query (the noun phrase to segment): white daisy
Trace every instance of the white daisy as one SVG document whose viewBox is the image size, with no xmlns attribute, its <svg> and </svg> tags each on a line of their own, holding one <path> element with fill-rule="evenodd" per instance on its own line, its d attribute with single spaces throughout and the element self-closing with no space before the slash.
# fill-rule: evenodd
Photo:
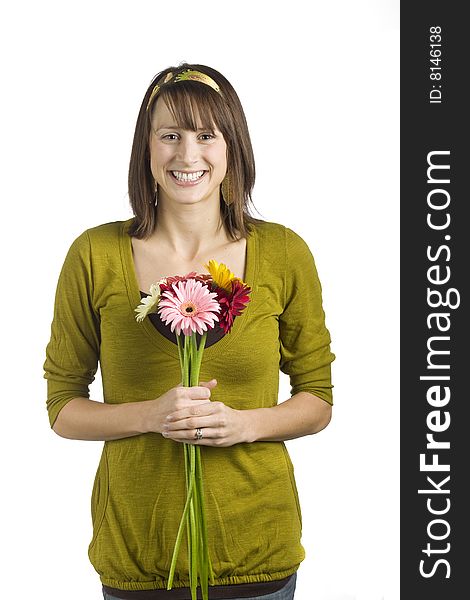
<svg viewBox="0 0 470 600">
<path fill-rule="evenodd" d="M 142 322 L 146 316 L 152 313 L 156 313 L 158 308 L 158 304 L 160 299 L 160 288 L 158 284 L 152 284 L 149 291 L 150 295 L 142 299 L 140 305 L 134 310 L 137 314 L 135 318 L 138 322 Z"/>
</svg>

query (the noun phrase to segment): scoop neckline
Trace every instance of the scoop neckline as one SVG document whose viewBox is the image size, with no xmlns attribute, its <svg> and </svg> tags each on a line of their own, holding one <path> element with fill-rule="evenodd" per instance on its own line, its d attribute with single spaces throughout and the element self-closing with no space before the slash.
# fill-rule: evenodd
<svg viewBox="0 0 470 600">
<path fill-rule="evenodd" d="M 131 236 L 127 233 L 134 219 L 123 221 L 120 231 L 120 251 L 131 314 L 135 324 L 159 350 L 179 359 L 177 345 L 158 331 L 148 318 L 139 323 L 135 320 L 135 308 L 141 303 L 140 287 L 137 280 L 132 250 Z M 241 315 L 236 317 L 231 331 L 215 343 L 204 349 L 204 364 L 217 356 L 234 343 L 243 330 L 249 317 L 253 300 L 252 298 Z M 245 265 L 245 275 L 244 280 L 251 289 L 251 296 L 255 293 L 258 273 L 258 248 L 255 225 L 250 225 L 246 236 Z"/>
</svg>

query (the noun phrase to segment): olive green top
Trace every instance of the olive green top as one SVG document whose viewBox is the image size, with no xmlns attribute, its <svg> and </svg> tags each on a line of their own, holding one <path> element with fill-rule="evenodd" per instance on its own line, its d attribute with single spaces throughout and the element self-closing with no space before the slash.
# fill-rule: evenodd
<svg viewBox="0 0 470 600">
<path fill-rule="evenodd" d="M 134 310 L 141 300 L 134 267 L 128 221 L 104 224 L 86 231 L 75 240 L 66 257 L 58 283 L 50 342 L 44 367 L 48 386 L 47 406 L 51 427 L 63 406 L 74 397 L 89 397 L 88 388 L 100 363 L 105 403 L 120 403 L 155 399 L 181 381 L 177 346 L 159 332 L 148 319 L 137 324 Z M 330 365 L 335 356 L 330 352 L 330 337 L 324 322 L 320 285 L 311 253 L 305 242 L 293 231 L 276 223 L 262 222 L 252 225 L 247 240 L 245 281 L 252 289 L 251 300 L 229 334 L 205 350 L 200 375 L 203 382 L 216 377 L 218 384 L 210 397 L 237 410 L 276 406 L 278 400 L 279 368 L 290 376 L 293 394 L 305 390 L 332 404 Z M 164 589 L 185 497 L 183 446 L 154 432 L 105 442 L 95 478 L 91 501 L 93 535 L 87 553 L 103 584 L 124 590 Z M 217 586 L 282 579 L 296 571 L 304 556 L 301 540 L 301 515 L 292 465 L 284 442 L 241 443 L 228 448 L 201 446 L 210 552 Z M 173 587 L 189 587 L 186 544 L 182 543 Z"/>
</svg>

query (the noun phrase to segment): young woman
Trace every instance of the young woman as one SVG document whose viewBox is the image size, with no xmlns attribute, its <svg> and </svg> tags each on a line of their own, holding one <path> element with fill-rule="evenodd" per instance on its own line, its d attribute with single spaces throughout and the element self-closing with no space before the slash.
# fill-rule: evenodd
<svg viewBox="0 0 470 600">
<path fill-rule="evenodd" d="M 330 422 L 332 401 L 330 336 L 325 326 L 320 285 L 312 256 L 305 242 L 291 230 L 279 224 L 257 220 L 249 213 L 255 170 L 248 129 L 240 101 L 227 79 L 208 66 L 184 64 L 161 71 L 146 91 L 137 120 L 129 172 L 129 194 L 134 218 L 88 229 L 73 242 L 59 277 L 52 331 L 45 364 L 50 424 L 56 433 L 64 438 L 105 441 L 92 492 L 93 535 L 88 555 L 101 580 L 105 599 L 125 598 L 146 600 L 190 598 L 187 559 L 182 545 L 172 590 L 166 589 L 173 548 L 185 498 L 184 461 L 181 442 L 201 445 L 210 554 L 216 581 L 209 598 L 292 600 L 297 570 L 305 555 L 301 542 L 301 515 L 292 464 L 283 441 L 319 432 Z M 181 387 L 176 337 L 157 314 L 137 324 L 134 310 L 151 285 L 166 276 L 203 271 L 210 258 L 225 264 L 252 289 L 250 302 L 227 336 L 219 326 L 208 332 L 199 386 Z M 88 389 L 100 362 L 105 403 L 90 400 Z M 278 405 L 279 368 L 291 377 L 291 397 Z"/>
</svg>

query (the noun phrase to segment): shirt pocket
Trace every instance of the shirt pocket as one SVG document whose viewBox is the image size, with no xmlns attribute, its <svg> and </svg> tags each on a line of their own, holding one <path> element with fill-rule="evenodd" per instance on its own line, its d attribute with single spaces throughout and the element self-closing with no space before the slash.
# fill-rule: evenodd
<svg viewBox="0 0 470 600">
<path fill-rule="evenodd" d="M 298 490 L 296 485 L 293 465 L 291 460 L 287 449 L 284 444 L 282 446 L 289 476 L 291 485 L 291 487 L 295 502 L 296 505 L 300 528 L 302 528 L 302 517 L 300 503 L 298 494 Z"/>
<path fill-rule="evenodd" d="M 90 550 L 96 542 L 105 515 L 109 494 L 109 472 L 106 448 L 105 444 L 97 470 L 94 481 L 91 499 L 91 511 L 93 534 L 89 547 Z"/>
</svg>

